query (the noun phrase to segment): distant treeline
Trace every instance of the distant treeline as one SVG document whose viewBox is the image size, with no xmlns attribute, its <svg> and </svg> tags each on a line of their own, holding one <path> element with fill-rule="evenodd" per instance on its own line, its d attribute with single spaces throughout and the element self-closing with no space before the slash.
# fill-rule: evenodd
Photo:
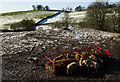
<svg viewBox="0 0 120 82">
<path fill-rule="evenodd" d="M 50 8 L 47 4 L 45 7 L 42 5 L 32 5 L 34 11 L 35 10 L 50 10 Z"/>
<path fill-rule="evenodd" d="M 72 7 L 62 8 L 62 11 L 85 11 L 87 8 L 83 6 L 79 5 L 74 8 L 76 9 L 70 8 Z M 35 10 L 51 10 L 49 6 L 47 5 L 45 6 L 41 5 L 37 4 L 39 5 L 32 5 L 34 11 Z M 116 4 L 115 3 L 111 3 L 111 4 L 107 2 L 106 3 L 105 7 L 108 8 L 112 8 L 116 7 Z"/>
<path fill-rule="evenodd" d="M 86 10 L 86 8 L 81 6 L 82 5 L 78 5 L 75 9 L 69 7 L 65 8 L 62 8 L 62 11 L 82 11 Z"/>
</svg>

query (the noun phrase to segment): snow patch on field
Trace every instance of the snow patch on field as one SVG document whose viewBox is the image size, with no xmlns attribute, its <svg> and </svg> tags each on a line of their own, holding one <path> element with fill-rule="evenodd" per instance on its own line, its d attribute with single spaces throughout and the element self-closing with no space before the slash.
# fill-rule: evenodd
<svg viewBox="0 0 120 82">
<path fill-rule="evenodd" d="M 24 14 L 15 15 L 9 16 L 0 16 L 0 29 L 4 29 L 4 27 L 7 27 L 3 25 L 6 24 L 15 23 L 20 21 L 26 18 L 31 19 L 33 19 L 35 21 L 39 21 L 41 19 L 39 18 L 34 18 L 35 15 L 45 14 L 56 13 L 58 12 L 49 11 L 51 12 L 44 11 L 42 12 L 32 12 Z M 8 28 L 9 30 L 9 27 Z"/>
</svg>

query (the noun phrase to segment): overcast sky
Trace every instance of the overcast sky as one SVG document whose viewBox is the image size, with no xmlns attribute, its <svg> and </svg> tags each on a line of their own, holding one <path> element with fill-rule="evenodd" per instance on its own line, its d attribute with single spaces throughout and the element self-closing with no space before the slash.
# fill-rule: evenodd
<svg viewBox="0 0 120 82">
<path fill-rule="evenodd" d="M 97 1 L 95 0 L 0 0 L 0 2 L 92 2 Z M 116 2 L 120 1 L 120 0 L 97 0 L 98 1 L 105 1 Z"/>
<path fill-rule="evenodd" d="M 52 9 L 60 9 L 70 7 L 74 9 L 76 6 L 80 5 L 84 7 L 86 7 L 91 3 L 97 1 L 95 0 L 0 0 L 0 13 L 9 12 L 17 11 L 28 10 L 32 10 L 32 8 L 33 10 L 32 5 L 35 5 L 40 4 L 44 6 L 47 5 Z M 100 0 L 98 1 L 103 1 L 116 2 L 120 1 L 120 0 Z"/>
</svg>

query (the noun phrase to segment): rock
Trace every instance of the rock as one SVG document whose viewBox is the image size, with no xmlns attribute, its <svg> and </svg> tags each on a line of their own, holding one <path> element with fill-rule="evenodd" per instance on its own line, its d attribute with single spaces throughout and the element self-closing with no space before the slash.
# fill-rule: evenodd
<svg viewBox="0 0 120 82">
<path fill-rule="evenodd" d="M 39 61 L 37 57 L 28 57 L 29 62 L 32 63 L 37 63 L 35 64 L 39 63 Z"/>
</svg>

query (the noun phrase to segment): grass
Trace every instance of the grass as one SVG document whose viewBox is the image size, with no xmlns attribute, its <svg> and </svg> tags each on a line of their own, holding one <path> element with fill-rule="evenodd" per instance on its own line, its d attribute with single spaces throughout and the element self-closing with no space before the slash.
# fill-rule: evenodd
<svg viewBox="0 0 120 82">
<path fill-rule="evenodd" d="M 23 17 L 26 18 L 30 17 L 31 19 L 34 18 L 42 18 L 53 15 L 54 14 L 56 13 L 48 13 L 44 14 L 34 15 L 28 15 Z M 11 16 L 9 15 L 13 16 L 11 15 L 16 15 L 24 13 L 33 12 L 38 12 L 38 10 L 33 10 L 29 11 L 23 11 L 15 12 L 3 13 L 2 16 Z M 4 26 L 10 26 L 12 24 L 20 23 L 20 20 L 19 22 L 11 23 L 4 24 Z M 41 11 L 39 12 L 44 12 L 42 11 Z"/>
<path fill-rule="evenodd" d="M 53 15 L 55 13 L 47 13 L 49 14 L 45 14 L 33 15 L 32 18 L 42 18 Z M 20 22 L 10 23 L 4 24 L 4 26 L 10 26 L 12 24 L 20 23 L 21 21 Z"/>
<path fill-rule="evenodd" d="M 53 15 L 55 13 L 49 13 L 47 14 L 41 14 L 33 16 L 35 18 L 42 18 Z"/>
<path fill-rule="evenodd" d="M 21 23 L 21 21 L 19 22 L 12 23 L 4 24 L 4 26 L 10 26 L 12 24 L 16 24 Z"/>
<path fill-rule="evenodd" d="M 13 23 L 8 23 L 10 24 L 3 24 L 4 26 L 8 26 L 12 24 Z"/>
<path fill-rule="evenodd" d="M 0 16 L 8 16 L 21 14 L 33 12 L 36 12 L 41 11 L 42 13 L 43 9 L 42 11 L 40 10 L 30 10 L 28 11 L 22 11 L 12 12 L 4 13 L 0 14 Z"/>
<path fill-rule="evenodd" d="M 83 15 L 87 12 L 85 11 L 80 11 L 82 12 L 78 11 L 81 13 L 77 13 L 74 15 Z"/>
</svg>

